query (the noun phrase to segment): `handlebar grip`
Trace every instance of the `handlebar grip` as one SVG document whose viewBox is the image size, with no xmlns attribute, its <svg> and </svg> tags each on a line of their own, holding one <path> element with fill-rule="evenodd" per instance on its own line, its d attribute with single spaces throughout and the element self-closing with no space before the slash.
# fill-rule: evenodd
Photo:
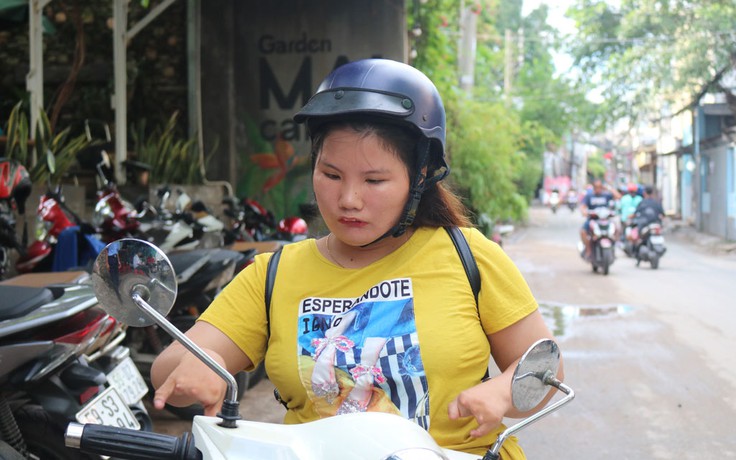
<svg viewBox="0 0 736 460">
<path fill-rule="evenodd" d="M 78 448 L 83 452 L 108 456 L 116 458 L 134 460 L 157 460 L 161 459 L 180 460 L 202 460 L 202 454 L 194 447 L 194 440 L 190 433 L 186 432 L 178 437 L 156 433 L 94 424 L 84 424 L 70 423 L 65 434 L 65 442 L 68 447 Z"/>
</svg>

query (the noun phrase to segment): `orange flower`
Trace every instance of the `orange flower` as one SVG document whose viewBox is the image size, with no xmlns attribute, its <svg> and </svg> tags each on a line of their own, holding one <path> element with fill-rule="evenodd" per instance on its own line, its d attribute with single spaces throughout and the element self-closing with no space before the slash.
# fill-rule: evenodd
<svg viewBox="0 0 736 460">
<path fill-rule="evenodd" d="M 274 144 L 274 151 L 266 153 L 257 153 L 250 156 L 251 160 L 262 169 L 277 169 L 276 173 L 268 177 L 262 188 L 263 192 L 267 192 L 279 183 L 284 179 L 288 171 L 293 165 L 297 164 L 299 159 L 295 155 L 294 146 L 289 142 L 284 139 L 280 132 Z"/>
</svg>

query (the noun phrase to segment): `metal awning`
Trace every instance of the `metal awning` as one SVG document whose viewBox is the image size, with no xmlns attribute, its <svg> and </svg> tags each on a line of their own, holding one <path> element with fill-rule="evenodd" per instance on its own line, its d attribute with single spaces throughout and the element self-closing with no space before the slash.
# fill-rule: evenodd
<svg viewBox="0 0 736 460">
<path fill-rule="evenodd" d="M 177 0 L 164 0 L 153 8 L 150 12 L 129 30 L 127 29 L 128 9 L 129 0 L 113 0 L 113 51 L 114 85 L 113 108 L 115 112 L 115 164 L 116 180 L 120 185 L 125 183 L 122 164 L 127 158 L 127 96 L 126 51 L 127 45 L 138 33 Z M 44 106 L 43 97 L 43 18 L 43 8 L 53 0 L 0 0 L 0 10 L 27 7 L 29 22 L 29 52 L 30 56 L 29 69 L 26 80 L 26 87 L 30 94 L 31 126 L 35 127 L 40 113 Z M 35 150 L 31 162 L 36 165 Z M 31 129 L 31 136 L 36 130 Z"/>
</svg>

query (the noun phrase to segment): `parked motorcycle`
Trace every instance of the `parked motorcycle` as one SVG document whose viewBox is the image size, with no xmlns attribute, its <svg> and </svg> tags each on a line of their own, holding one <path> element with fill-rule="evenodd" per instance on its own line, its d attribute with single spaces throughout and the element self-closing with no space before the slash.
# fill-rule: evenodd
<svg viewBox="0 0 736 460">
<path fill-rule="evenodd" d="M 37 211 L 36 239 L 16 261 L 16 268 L 19 273 L 63 271 L 73 268 L 80 267 L 92 262 L 104 245 L 96 236 L 96 232 L 93 227 L 85 223 L 70 209 L 65 205 L 61 184 L 53 190 L 49 189 L 40 199 Z"/>
<path fill-rule="evenodd" d="M 11 204 L 5 200 L 0 200 L 0 280 L 5 278 L 11 268 L 12 252 L 16 251 L 21 255 L 24 251 L 24 247 L 18 240 L 16 232 L 16 221 Z"/>
<path fill-rule="evenodd" d="M 590 263 L 594 272 L 601 271 L 603 275 L 608 275 L 611 266 L 615 259 L 615 224 L 613 220 L 613 211 L 608 207 L 597 207 L 589 211 L 589 234 L 591 241 L 592 256 L 588 261 L 585 256 L 585 248 L 582 242 L 579 243 L 579 249 L 582 258 Z"/>
<path fill-rule="evenodd" d="M 194 201 L 183 189 L 176 189 L 175 207 L 173 212 L 167 208 L 167 204 L 173 192 L 169 186 L 162 186 L 157 191 L 157 198 L 158 202 L 154 205 L 144 201 L 139 202 L 136 207 L 141 225 L 140 230 L 147 240 L 158 246 L 167 253 L 171 251 L 221 247 L 225 245 L 225 238 L 224 234 L 225 224 L 211 213 L 201 200 Z"/>
<path fill-rule="evenodd" d="M 663 231 L 661 223 L 657 222 L 651 222 L 643 227 L 636 240 L 632 251 L 636 260 L 636 266 L 639 266 L 642 261 L 649 262 L 652 269 L 658 269 L 660 259 L 666 251 L 665 239 L 663 235 Z"/>
<path fill-rule="evenodd" d="M 17 241 L 15 211 L 20 215 L 25 215 L 25 203 L 31 191 L 30 175 L 24 166 L 16 161 L 3 158 L 0 158 L 0 279 L 4 279 L 10 268 L 12 251 L 17 251 L 22 255 L 27 241 Z M 24 238 L 27 238 L 25 231 L 24 226 Z"/>
<path fill-rule="evenodd" d="M 63 434 L 69 422 L 106 424 L 138 430 L 152 428 L 152 422 L 141 400 L 148 390 L 140 375 L 128 357 L 128 350 L 120 344 L 125 336 L 126 326 L 101 309 L 91 286 L 82 282 L 90 276 L 85 272 L 65 272 L 52 274 L 29 274 L 3 281 L 0 287 L 0 296 L 3 300 L 0 312 L 0 438 L 18 457 L 51 460 L 67 460 L 90 457 L 64 447 Z"/>
<path fill-rule="evenodd" d="M 294 216 L 288 216 L 276 222 L 274 215 L 257 201 L 249 198 L 239 200 L 235 197 L 229 196 L 223 199 L 222 204 L 226 205 L 223 213 L 230 218 L 231 223 L 226 233 L 226 242 L 230 243 L 234 241 L 265 241 L 274 240 L 288 242 L 303 240 L 308 237 L 308 225 L 304 219 Z"/>
<path fill-rule="evenodd" d="M 336 416 L 296 425 L 273 424 L 240 420 L 237 395 L 237 384 L 234 377 L 164 318 L 176 296 L 175 272 L 163 252 L 146 242 L 127 239 L 115 242 L 128 253 L 140 250 L 152 250 L 158 270 L 155 277 L 131 272 L 114 282 L 105 265 L 105 255 L 100 255 L 93 271 L 95 291 L 116 317 L 131 326 L 157 324 L 205 363 L 227 382 L 226 400 L 218 417 L 195 416 L 191 432 L 178 437 L 89 424 L 70 423 L 65 436 L 66 445 L 83 451 L 129 459 L 255 459 L 272 458 L 289 459 L 310 458 L 331 459 L 358 458 L 393 459 L 478 459 L 477 455 L 441 448 L 422 427 L 400 416 L 384 413 L 355 413 Z M 519 410 L 525 411 L 537 406 L 553 386 L 565 394 L 563 398 L 530 417 L 506 429 L 485 455 L 485 459 L 498 459 L 501 446 L 508 437 L 566 404 L 574 398 L 574 391 L 555 377 L 559 363 L 559 350 L 553 341 L 545 339 L 536 343 L 522 356 L 515 370 L 512 386 L 513 405 Z M 132 260 L 126 259 L 123 266 L 131 266 Z"/>
<path fill-rule="evenodd" d="M 99 152 L 99 162 L 95 165 L 99 184 L 96 196 L 96 202 L 93 215 L 92 224 L 100 234 L 101 240 L 107 243 L 125 237 L 144 237 L 141 231 L 137 213 L 133 205 L 122 197 L 115 182 L 111 180 L 112 174 L 112 166 L 107 152 L 103 150 Z"/>
</svg>

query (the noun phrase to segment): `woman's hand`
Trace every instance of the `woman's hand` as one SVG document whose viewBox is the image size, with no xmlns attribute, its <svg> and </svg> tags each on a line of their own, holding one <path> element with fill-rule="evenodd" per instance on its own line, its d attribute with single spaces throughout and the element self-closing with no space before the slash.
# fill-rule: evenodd
<svg viewBox="0 0 736 460">
<path fill-rule="evenodd" d="M 154 407 L 161 410 L 166 403 L 176 406 L 186 406 L 199 402 L 204 406 L 205 415 L 216 415 L 223 401 L 227 386 L 223 380 L 203 362 L 188 351 L 179 342 L 174 342 L 155 359 L 151 367 L 151 382 L 158 389 L 154 397 Z M 254 366 L 249 358 L 238 348 L 236 344 L 217 328 L 203 321 L 199 321 L 185 334 L 190 340 L 201 347 L 201 349 L 233 375 L 239 371 Z"/>
<path fill-rule="evenodd" d="M 226 392 L 227 386 L 224 380 L 210 369 L 205 363 L 190 353 L 186 353 L 182 358 L 179 364 L 156 391 L 153 402 L 156 409 L 162 410 L 168 401 L 176 405 L 188 405 L 198 401 L 204 408 L 204 415 L 211 416 L 216 416 L 221 407 Z M 208 349 L 208 354 L 215 360 L 224 365 L 224 361 L 219 355 Z"/>
<path fill-rule="evenodd" d="M 457 398 L 448 405 L 448 414 L 451 421 L 459 418 L 473 416 L 476 420 L 478 427 L 470 432 L 471 437 L 480 437 L 486 435 L 501 424 L 505 415 L 512 405 L 510 385 L 505 376 L 501 375 L 493 379 L 483 382 L 460 393 Z"/>
</svg>

